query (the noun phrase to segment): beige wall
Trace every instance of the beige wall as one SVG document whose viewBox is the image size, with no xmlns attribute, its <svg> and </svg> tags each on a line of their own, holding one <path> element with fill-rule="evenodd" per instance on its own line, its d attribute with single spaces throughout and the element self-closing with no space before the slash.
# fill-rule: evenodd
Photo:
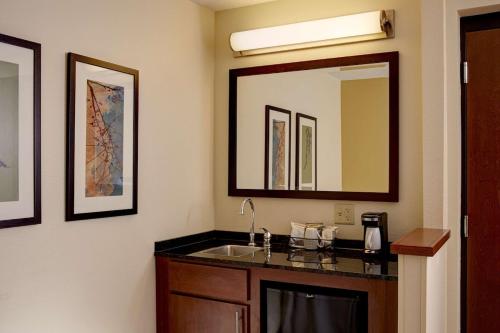
<svg viewBox="0 0 500 333">
<path fill-rule="evenodd" d="M 342 125 L 342 187 L 343 191 L 362 192 L 368 191 L 375 192 L 388 192 L 389 176 L 389 94 L 388 78 L 373 78 L 375 79 L 345 80 L 341 82 L 341 119 Z"/>
<path fill-rule="evenodd" d="M 421 92 L 420 69 L 420 5 L 418 1 L 384 0 L 372 1 L 314 0 L 308 1 L 292 0 L 279 1 L 216 13 L 215 127 L 215 183 L 216 227 L 220 229 L 247 231 L 249 226 L 248 217 L 240 217 L 238 211 L 241 198 L 227 196 L 227 144 L 228 122 L 228 69 L 234 68 L 312 59 L 317 59 L 397 50 L 400 54 L 400 201 L 395 203 L 355 202 L 356 225 L 352 226 L 342 226 L 340 237 L 358 239 L 362 239 L 362 228 L 360 224 L 359 217 L 362 212 L 374 210 L 388 211 L 389 217 L 389 239 L 393 240 L 417 226 L 421 226 L 422 208 Z M 228 42 L 230 33 L 242 30 L 373 10 L 390 8 L 396 10 L 396 38 L 392 39 L 266 55 L 262 55 L 242 58 L 233 58 Z M 255 201 L 257 210 L 256 225 L 269 227 L 272 233 L 288 233 L 290 220 L 332 222 L 334 213 L 334 201 L 257 198 Z"/>
<path fill-rule="evenodd" d="M 0 32 L 42 43 L 42 195 L 43 221 L 41 225 L 0 230 L 0 332 L 17 333 L 35 332 L 40 333 L 151 333 L 155 332 L 155 290 L 153 248 L 154 241 L 213 229 L 213 79 L 214 57 L 213 41 L 214 13 L 185 0 L 153 0 L 145 1 L 127 0 L 87 1 L 65 0 L 0 0 Z M 65 129 L 66 54 L 68 50 L 138 69 L 140 73 L 139 140 L 139 215 L 68 223 L 64 222 Z"/>
</svg>

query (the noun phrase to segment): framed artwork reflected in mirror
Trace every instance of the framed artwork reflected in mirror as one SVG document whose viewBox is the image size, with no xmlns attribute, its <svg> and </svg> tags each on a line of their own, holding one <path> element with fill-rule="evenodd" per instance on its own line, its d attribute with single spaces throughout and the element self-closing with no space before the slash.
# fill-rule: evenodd
<svg viewBox="0 0 500 333">
<path fill-rule="evenodd" d="M 265 105 L 265 114 L 265 155 L 264 188 L 274 190 L 290 190 L 290 162 L 291 153 L 290 149 L 291 145 L 291 111 L 269 105 Z"/>
<path fill-rule="evenodd" d="M 295 185 L 297 190 L 306 191 L 315 191 L 317 188 L 317 118 L 303 114 L 297 112 L 296 117 L 296 129 L 295 133 L 296 141 L 295 149 L 296 153 L 295 164 L 296 162 L 295 173 Z"/>
</svg>

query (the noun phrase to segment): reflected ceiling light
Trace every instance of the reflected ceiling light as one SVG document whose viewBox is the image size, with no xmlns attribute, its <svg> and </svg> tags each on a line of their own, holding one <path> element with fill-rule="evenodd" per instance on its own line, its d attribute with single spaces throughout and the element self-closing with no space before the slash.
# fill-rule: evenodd
<svg viewBox="0 0 500 333">
<path fill-rule="evenodd" d="M 235 56 L 243 56 L 306 48 L 349 43 L 394 37 L 394 10 L 380 10 L 375 11 L 331 18 L 317 20 L 264 28 L 232 33 L 230 37 L 230 44 Z"/>
</svg>

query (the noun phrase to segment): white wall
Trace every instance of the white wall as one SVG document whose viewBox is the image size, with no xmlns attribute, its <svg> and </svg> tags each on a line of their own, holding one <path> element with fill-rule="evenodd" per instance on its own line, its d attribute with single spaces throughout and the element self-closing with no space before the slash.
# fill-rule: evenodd
<svg viewBox="0 0 500 333">
<path fill-rule="evenodd" d="M 355 226 L 342 226 L 339 238 L 362 239 L 362 227 L 359 219 L 361 213 L 368 211 L 387 211 L 389 215 L 389 240 L 394 240 L 422 224 L 422 157 L 420 37 L 420 2 L 412 0 L 365 0 L 355 1 L 333 0 L 279 0 L 259 5 L 217 12 L 216 17 L 215 126 L 215 182 L 216 228 L 227 230 L 247 231 L 249 227 L 248 217 L 240 217 L 238 211 L 242 198 L 227 196 L 228 75 L 228 69 L 288 62 L 390 51 L 400 51 L 400 199 L 399 203 L 355 202 Z M 280 53 L 238 58 L 234 58 L 228 42 L 231 32 L 308 20 L 368 11 L 378 9 L 396 9 L 396 37 L 391 39 Z M 259 227 L 266 226 L 274 233 L 289 234 L 290 221 L 333 221 L 335 201 L 318 200 L 258 198 L 255 200 L 257 213 L 256 223 Z"/>
<path fill-rule="evenodd" d="M 65 0 L 0 0 L 0 32 L 42 43 L 42 225 L 0 230 L 0 332 L 11 333 L 79 333 L 151 333 L 155 332 L 155 291 L 153 241 L 214 229 L 213 182 L 213 85 L 214 51 L 213 47 L 214 13 L 185 0 L 127 0 L 87 1 Z M 66 51 L 75 52 L 140 70 L 139 122 L 139 215 L 66 223 L 64 217 Z"/>
<path fill-rule="evenodd" d="M 245 189 L 264 189 L 265 151 L 265 105 L 271 105 L 291 111 L 291 146 L 290 189 L 295 188 L 295 167 L 296 113 L 303 113 L 317 118 L 317 148 L 318 190 L 341 190 L 342 178 L 340 87 L 340 81 L 323 70 L 303 71 L 240 77 L 238 81 L 237 122 L 237 187 Z"/>
</svg>

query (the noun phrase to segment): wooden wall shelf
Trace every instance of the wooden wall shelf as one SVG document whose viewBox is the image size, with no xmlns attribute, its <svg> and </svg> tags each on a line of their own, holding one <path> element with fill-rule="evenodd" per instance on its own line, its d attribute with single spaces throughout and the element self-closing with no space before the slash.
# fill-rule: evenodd
<svg viewBox="0 0 500 333">
<path fill-rule="evenodd" d="M 450 230 L 446 229 L 417 228 L 391 244 L 391 253 L 405 255 L 426 256 L 430 257 L 434 256 L 450 237 Z"/>
</svg>

